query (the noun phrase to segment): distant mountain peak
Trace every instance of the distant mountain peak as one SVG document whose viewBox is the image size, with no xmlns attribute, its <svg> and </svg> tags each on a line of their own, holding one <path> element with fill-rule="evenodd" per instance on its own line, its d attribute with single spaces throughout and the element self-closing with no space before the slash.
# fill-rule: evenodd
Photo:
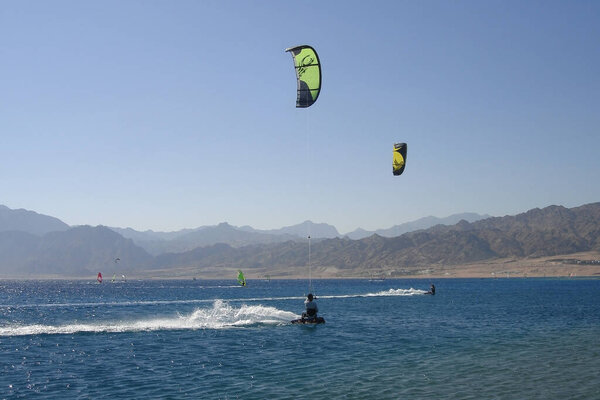
<svg viewBox="0 0 600 400">
<path fill-rule="evenodd" d="M 469 222 L 474 222 L 483 219 L 489 218 L 490 216 L 486 214 L 482 215 L 475 213 L 467 212 L 465 213 L 454 214 L 444 218 L 429 216 L 395 226 L 385 229 L 380 229 L 373 231 L 369 231 L 359 228 L 345 235 L 350 238 L 356 240 L 371 236 L 376 233 L 377 234 L 384 237 L 396 237 L 409 232 L 423 229 L 427 229 L 437 225 L 453 225 L 458 223 L 462 220 Z"/>
<path fill-rule="evenodd" d="M 20 231 L 30 233 L 36 235 L 43 235 L 50 232 L 57 231 L 65 231 L 71 227 L 57 218 L 37 213 L 38 212 L 22 209 L 11 209 L 3 205 L 0 205 L 0 231 Z"/>
</svg>

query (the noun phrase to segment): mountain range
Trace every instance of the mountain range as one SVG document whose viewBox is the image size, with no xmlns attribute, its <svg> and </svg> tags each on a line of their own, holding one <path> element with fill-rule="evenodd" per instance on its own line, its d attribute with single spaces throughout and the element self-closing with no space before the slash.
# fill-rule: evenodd
<svg viewBox="0 0 600 400">
<path fill-rule="evenodd" d="M 334 226 L 324 223 L 314 223 L 308 220 L 298 224 L 277 229 L 263 230 L 255 229 L 249 226 L 236 227 L 224 222 L 214 226 L 203 226 L 192 229 L 185 229 L 171 232 L 139 231 L 129 228 L 109 227 L 125 238 L 129 239 L 152 255 L 157 255 L 165 253 L 179 253 L 218 243 L 225 243 L 235 247 L 241 247 L 253 244 L 268 244 L 285 242 L 289 240 L 300 241 L 306 240 L 308 234 L 314 239 L 342 237 L 346 236 L 351 239 L 361 239 L 375 234 L 386 237 L 392 237 L 419 229 L 425 229 L 439 224 L 450 225 L 462 220 L 473 222 L 490 216 L 473 213 L 462 213 L 443 218 L 430 216 L 388 228 L 369 231 L 359 228 L 352 232 L 342 235 Z M 40 236 L 50 232 L 71 230 L 71 227 L 57 218 L 22 209 L 14 210 L 0 204 L 0 232 L 13 231 L 25 232 Z"/>
<path fill-rule="evenodd" d="M 0 205 L 0 232 L 9 231 L 18 231 L 27 232 L 36 235 L 43 235 L 50 232 L 59 231 L 66 231 L 71 227 L 57 218 L 22 209 L 13 210 L 3 205 Z"/>
<path fill-rule="evenodd" d="M 458 213 L 444 218 L 440 218 L 432 216 L 424 217 L 417 220 L 393 226 L 393 227 L 385 229 L 380 229 L 373 231 L 369 231 L 359 228 L 345 235 L 349 238 L 356 240 L 371 236 L 374 234 L 385 237 L 394 237 L 399 236 L 405 233 L 428 228 L 438 225 L 453 225 L 462 220 L 469 222 L 474 222 L 483 219 L 489 218 L 491 216 L 486 214 L 482 215 L 475 213 Z"/>
<path fill-rule="evenodd" d="M 54 218 L 23 210 L 12 210 L 0 205 L 0 277 L 73 277 L 94 276 L 98 271 L 134 274 L 143 277 L 159 276 L 168 277 L 185 276 L 230 277 L 237 268 L 245 269 L 247 276 L 263 276 L 286 277 L 301 276 L 306 273 L 308 241 L 305 233 L 310 230 L 312 239 L 311 260 L 316 276 L 346 277 L 365 276 L 374 272 L 388 276 L 403 276 L 420 269 L 436 266 L 450 267 L 463 264 L 511 257 L 516 259 L 570 254 L 587 251 L 600 251 L 600 202 L 569 209 L 561 206 L 533 209 L 519 215 L 478 219 L 477 215 L 467 214 L 473 221 L 462 219 L 454 225 L 434 224 L 448 219 L 427 218 L 393 228 L 398 232 L 420 226 L 428 227 L 389 237 L 390 229 L 354 240 L 351 235 L 341 236 L 332 225 L 306 223 L 277 230 L 261 231 L 246 227 L 236 228 L 226 223 L 176 232 L 140 232 L 128 229 L 83 226 L 71 227 Z M 113 261 L 117 258 L 121 260 L 118 264 Z"/>
<path fill-rule="evenodd" d="M 342 236 L 334 226 L 324 223 L 314 223 L 310 221 L 305 221 L 299 224 L 271 230 L 258 230 L 249 226 L 235 227 L 225 222 L 214 226 L 205 226 L 193 229 L 186 229 L 174 232 L 137 231 L 130 228 L 110 228 L 124 237 L 131 239 L 150 254 L 155 256 L 165 253 L 179 253 L 219 243 L 224 243 L 236 248 L 254 244 L 271 244 L 289 241 L 306 241 L 308 234 L 314 239 L 340 238 L 346 236 L 351 239 L 361 239 L 375 234 L 386 237 L 393 237 L 408 232 L 420 229 L 424 229 L 440 224 L 445 225 L 454 224 L 461 220 L 471 222 L 490 217 L 487 215 L 481 215 L 473 213 L 462 213 L 443 218 L 439 218 L 431 216 L 388 228 L 374 231 L 359 229 Z"/>
<path fill-rule="evenodd" d="M 83 276 L 94 275 L 109 268 L 114 272 L 130 272 L 145 268 L 153 262 L 153 258 L 145 250 L 135 245 L 131 239 L 127 239 L 105 227 L 78 226 L 66 230 L 50 232 L 40 236 L 23 231 L 0 231 L 0 273 L 6 276 Z M 118 265 L 114 265 L 117 258 L 128 261 Z"/>
</svg>

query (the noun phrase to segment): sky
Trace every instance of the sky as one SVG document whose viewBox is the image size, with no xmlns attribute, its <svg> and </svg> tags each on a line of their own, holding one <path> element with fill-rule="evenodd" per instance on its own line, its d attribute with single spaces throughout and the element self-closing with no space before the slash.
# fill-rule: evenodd
<svg viewBox="0 0 600 400">
<path fill-rule="evenodd" d="M 594 1 L 234 1 L 226 0 L 166 1 L 0 1 L 0 204 L 58 217 L 69 225 L 100 225 L 169 231 L 222 223 L 270 230 L 310 220 L 334 225 L 340 233 L 385 228 L 431 215 L 441 217 L 468 211 L 502 217 L 552 205 L 571 207 L 600 201 L 600 2 Z M 296 109 L 296 79 L 291 56 L 283 50 L 303 43 L 316 48 L 322 65 L 322 92 L 311 108 Z M 408 143 L 407 165 L 403 176 L 392 176 L 392 149 L 395 142 Z"/>
</svg>

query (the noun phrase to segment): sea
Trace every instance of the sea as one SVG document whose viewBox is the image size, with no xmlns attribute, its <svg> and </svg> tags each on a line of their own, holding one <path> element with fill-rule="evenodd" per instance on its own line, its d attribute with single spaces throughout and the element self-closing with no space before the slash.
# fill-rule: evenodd
<svg viewBox="0 0 600 400">
<path fill-rule="evenodd" d="M 85 281 L 0 281 L 0 399 L 443 399 L 600 399 L 600 279 L 501 278 L 497 279 L 388 279 L 379 281 L 363 280 L 250 280 L 244 288 L 232 280 L 189 280 L 105 282 Z M 290 321 L 301 316 L 307 291 L 315 293 L 320 315 L 327 321 L 321 325 L 292 325 Z M 425 294 L 432 282 L 437 287 L 436 295 Z"/>
</svg>

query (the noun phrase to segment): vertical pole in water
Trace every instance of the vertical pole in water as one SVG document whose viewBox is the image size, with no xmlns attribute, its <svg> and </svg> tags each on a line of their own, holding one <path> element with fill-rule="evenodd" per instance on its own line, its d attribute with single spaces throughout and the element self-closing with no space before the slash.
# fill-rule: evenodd
<svg viewBox="0 0 600 400">
<path fill-rule="evenodd" d="M 309 293 L 312 293 L 312 286 L 311 267 L 311 238 L 309 234 L 308 239 L 308 250 L 309 248 L 308 256 L 309 276 Z"/>
</svg>

